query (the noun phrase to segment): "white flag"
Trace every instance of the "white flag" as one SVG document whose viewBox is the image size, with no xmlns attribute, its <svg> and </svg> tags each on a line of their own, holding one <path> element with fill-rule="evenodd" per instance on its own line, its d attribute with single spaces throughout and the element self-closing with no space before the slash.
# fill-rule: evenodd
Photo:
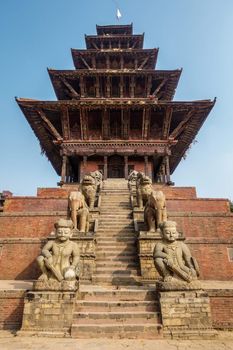
<svg viewBox="0 0 233 350">
<path fill-rule="evenodd" d="M 117 11 L 116 16 L 119 21 L 120 19 L 122 16 L 122 15 L 119 9 L 117 9 Z"/>
</svg>

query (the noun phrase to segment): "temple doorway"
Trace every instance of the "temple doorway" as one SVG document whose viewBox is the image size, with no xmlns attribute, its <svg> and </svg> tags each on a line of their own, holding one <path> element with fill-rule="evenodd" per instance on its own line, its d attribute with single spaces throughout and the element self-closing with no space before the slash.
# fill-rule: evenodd
<svg viewBox="0 0 233 350">
<path fill-rule="evenodd" d="M 124 178 L 124 158 L 118 155 L 115 155 L 108 158 L 108 178 Z"/>
</svg>

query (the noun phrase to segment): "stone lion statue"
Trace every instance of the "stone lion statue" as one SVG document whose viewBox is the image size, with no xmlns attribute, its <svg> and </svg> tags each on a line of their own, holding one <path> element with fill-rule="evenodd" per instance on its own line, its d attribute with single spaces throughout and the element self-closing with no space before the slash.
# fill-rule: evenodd
<svg viewBox="0 0 233 350">
<path fill-rule="evenodd" d="M 68 202 L 68 204 L 70 212 L 71 219 L 73 223 L 75 229 L 79 230 L 81 232 L 88 232 L 89 230 L 89 211 L 83 194 L 79 191 L 71 191 L 69 195 Z"/>
<path fill-rule="evenodd" d="M 103 181 L 103 175 L 101 171 L 97 170 L 93 172 L 90 172 L 90 174 L 95 180 L 95 181 L 97 188 L 98 192 L 102 187 Z"/>
<path fill-rule="evenodd" d="M 166 199 L 164 193 L 161 191 L 152 191 L 150 195 L 148 196 L 148 200 L 145 206 L 144 213 L 144 220 L 146 224 L 149 231 L 153 231 L 159 228 L 159 226 L 162 222 L 167 221 L 167 220 Z"/>
<path fill-rule="evenodd" d="M 177 241 L 178 235 L 176 226 L 176 222 L 172 221 L 165 221 L 160 225 L 162 233 L 162 242 L 156 244 L 153 254 L 154 262 L 156 268 L 159 273 L 162 277 L 164 282 L 178 283 L 183 281 L 189 283 L 197 279 L 199 275 L 199 268 L 196 259 L 192 256 L 190 251 L 188 247 L 185 243 L 181 241 Z"/>
<path fill-rule="evenodd" d="M 147 176 L 143 173 L 138 173 L 137 178 L 136 187 L 137 199 L 137 203 L 139 208 L 143 208 L 147 201 L 149 196 L 151 193 L 153 189 L 152 186 L 152 180 Z"/>
<path fill-rule="evenodd" d="M 85 198 L 86 202 L 90 209 L 93 209 L 94 207 L 97 190 L 97 186 L 95 177 L 93 176 L 90 173 L 85 175 L 84 176 L 81 182 L 80 189 Z"/>
</svg>

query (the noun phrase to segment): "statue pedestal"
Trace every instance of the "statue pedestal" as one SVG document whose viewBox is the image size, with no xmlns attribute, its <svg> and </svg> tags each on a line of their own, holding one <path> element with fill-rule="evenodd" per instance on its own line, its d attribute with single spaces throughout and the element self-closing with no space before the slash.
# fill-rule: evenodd
<svg viewBox="0 0 233 350">
<path fill-rule="evenodd" d="M 33 335 L 41 336 L 62 337 L 69 336 L 73 318 L 73 314 L 77 297 L 77 291 L 31 291 L 26 294 L 24 301 L 24 309 L 22 327 L 18 334 L 23 336 L 28 335 L 35 336 Z"/>
<path fill-rule="evenodd" d="M 178 288 L 174 286 L 174 291 L 170 285 L 169 290 L 165 290 L 165 288 L 159 289 L 159 300 L 160 304 L 163 328 L 163 334 L 165 338 L 180 339 L 211 339 L 217 337 L 217 332 L 212 327 L 209 297 L 207 293 L 200 289 L 192 290 L 191 284 L 187 284 L 187 289 L 177 290 Z M 163 282 L 159 284 L 162 286 Z"/>
</svg>

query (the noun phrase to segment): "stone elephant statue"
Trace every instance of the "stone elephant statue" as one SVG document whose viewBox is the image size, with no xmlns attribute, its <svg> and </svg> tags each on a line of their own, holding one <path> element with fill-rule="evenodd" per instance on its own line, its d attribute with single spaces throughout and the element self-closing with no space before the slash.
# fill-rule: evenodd
<svg viewBox="0 0 233 350">
<path fill-rule="evenodd" d="M 89 230 L 89 219 L 90 219 L 89 215 L 89 211 L 83 194 L 79 191 L 71 191 L 68 198 L 68 205 L 69 207 L 71 220 L 72 220 L 74 225 L 74 229 L 78 229 L 81 232 L 88 232 Z"/>
<path fill-rule="evenodd" d="M 138 173 L 137 178 L 136 187 L 137 199 L 137 203 L 139 208 L 143 208 L 147 201 L 149 196 L 153 190 L 152 185 L 152 181 L 149 177 L 142 173 Z"/>
<path fill-rule="evenodd" d="M 148 198 L 148 200 L 145 206 L 144 213 L 144 220 L 147 226 L 148 231 L 153 231 L 158 229 L 160 224 L 163 222 L 167 221 L 167 217 L 166 200 L 164 193 L 161 191 L 152 191 Z"/>
</svg>

